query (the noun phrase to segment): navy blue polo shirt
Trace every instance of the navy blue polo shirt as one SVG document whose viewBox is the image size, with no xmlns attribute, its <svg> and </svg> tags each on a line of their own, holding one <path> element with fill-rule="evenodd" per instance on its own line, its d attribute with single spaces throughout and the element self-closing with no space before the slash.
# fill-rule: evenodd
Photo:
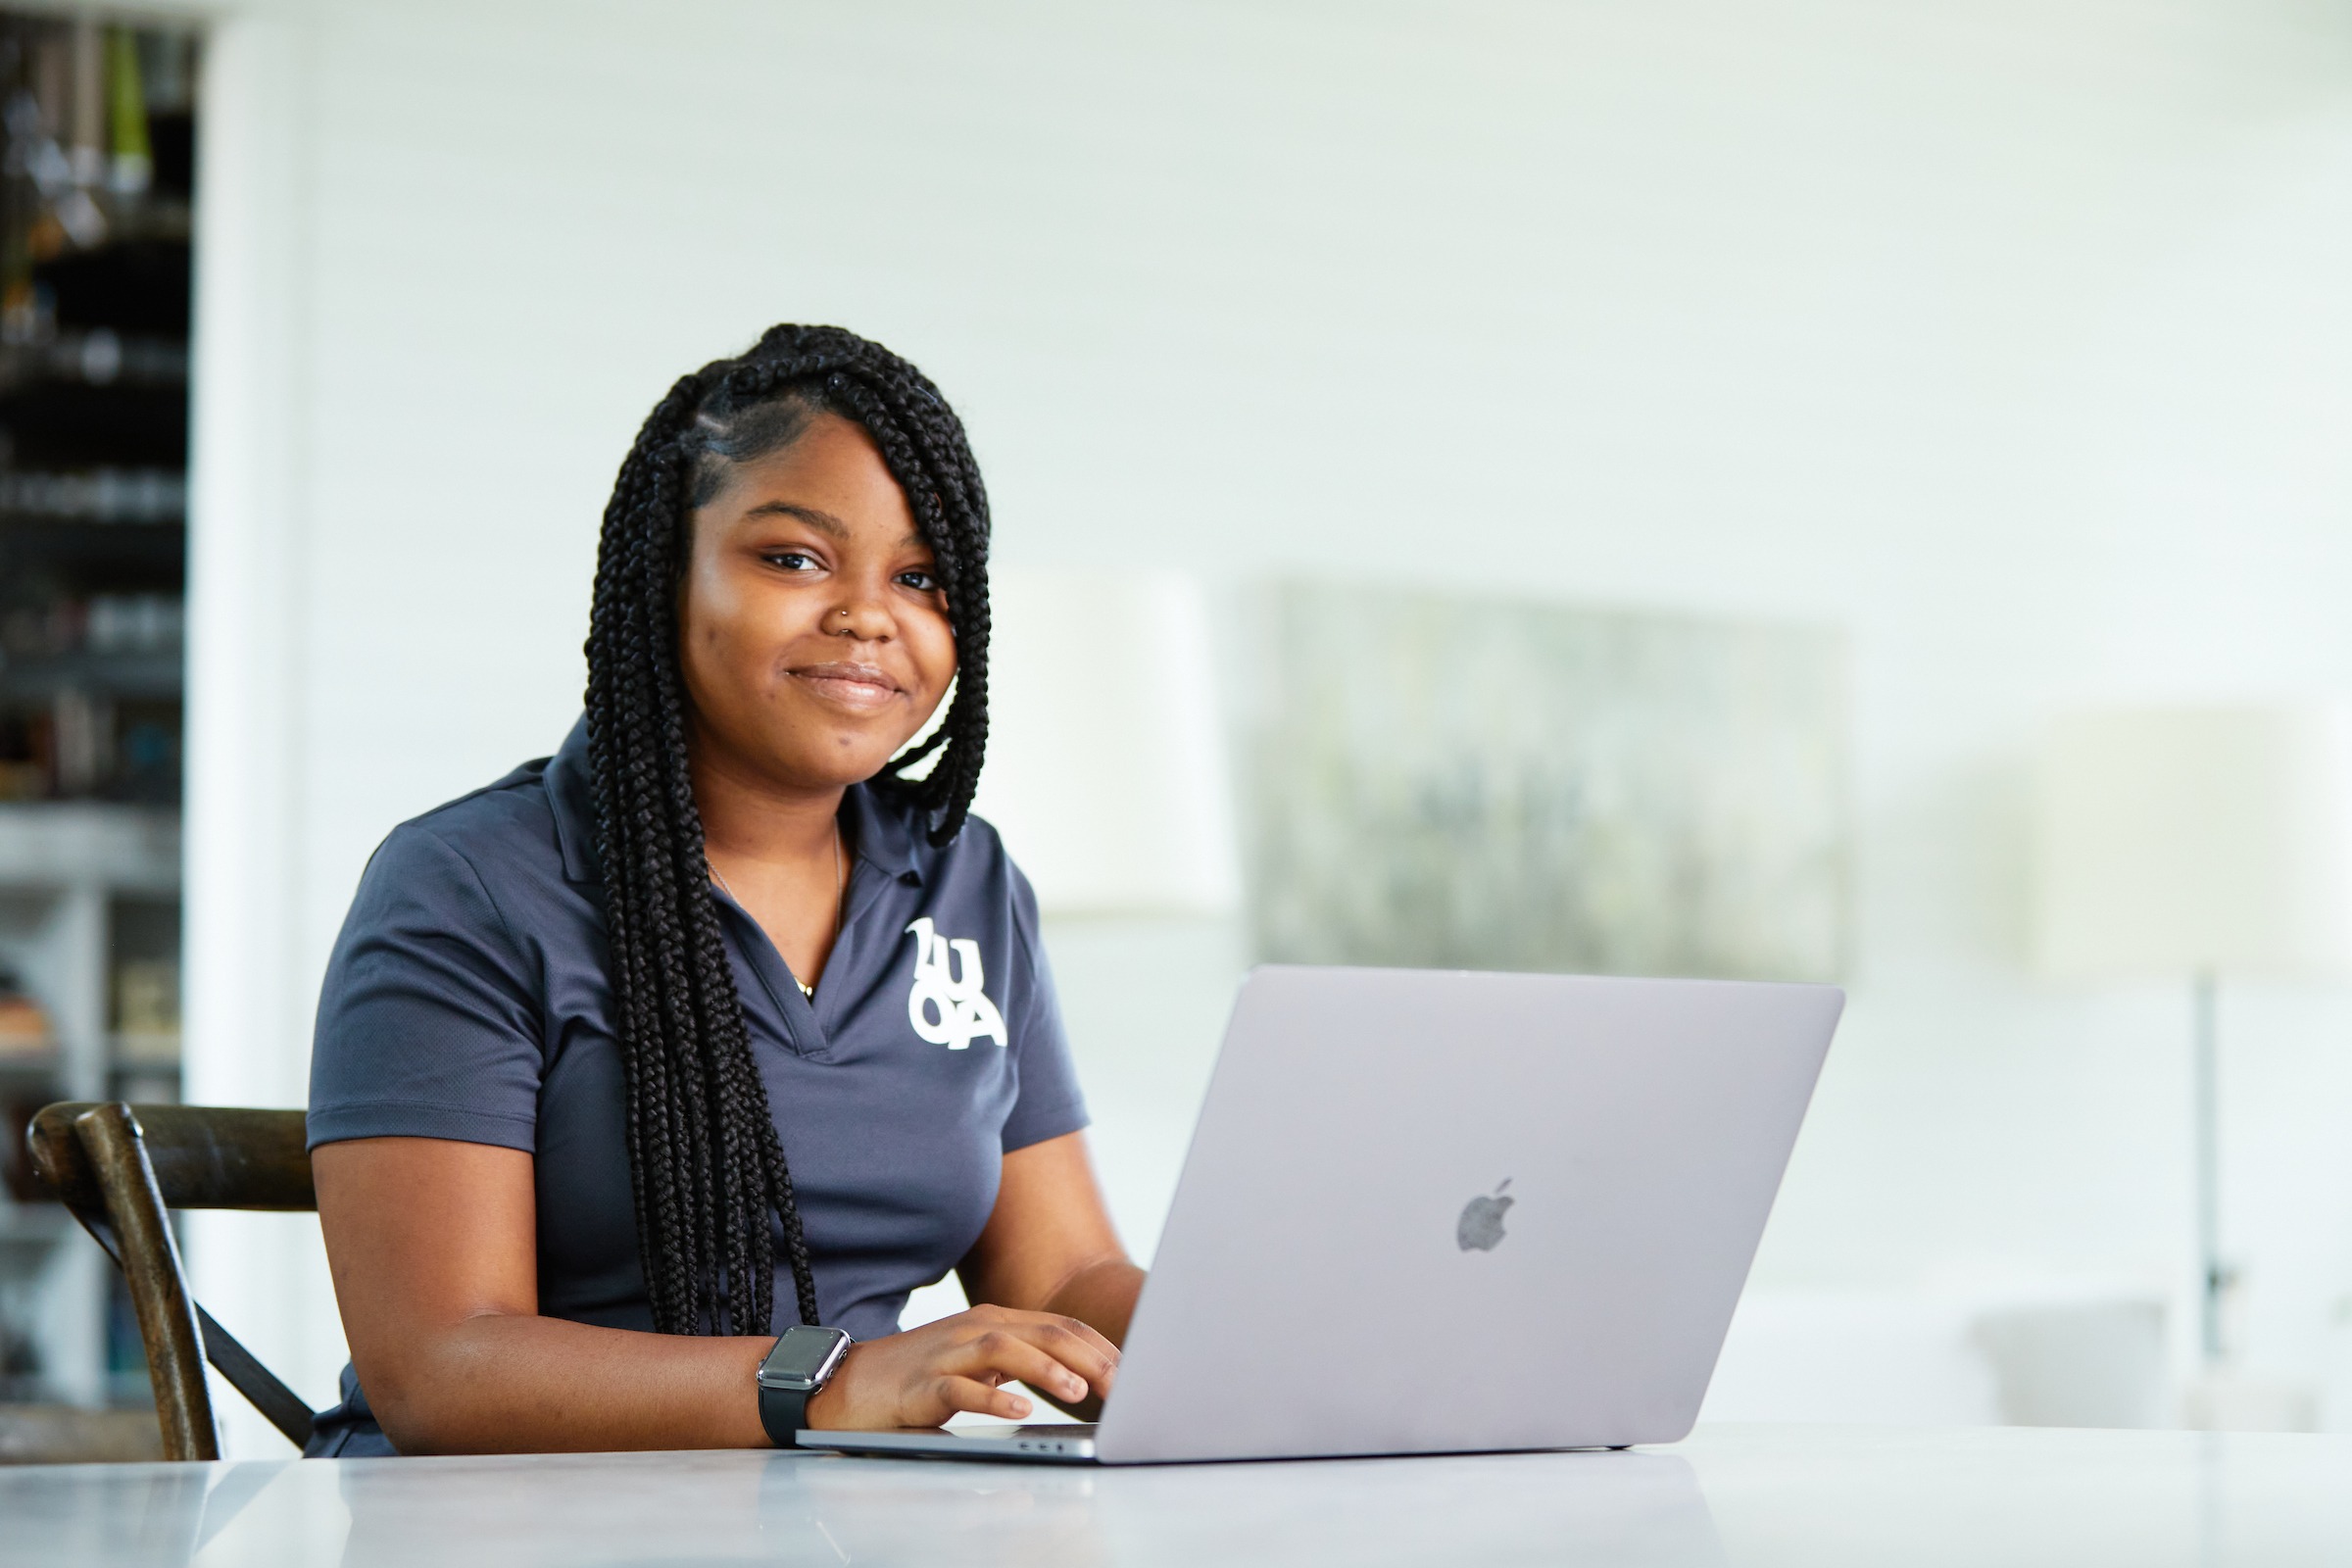
<svg viewBox="0 0 2352 1568">
<path fill-rule="evenodd" d="M 760 927 L 723 890 L 711 889 L 758 1062 L 792 1174 L 823 1321 L 864 1340 L 894 1332 L 909 1291 L 939 1279 L 969 1251 L 993 1209 L 1004 1153 L 1087 1124 L 1039 932 L 1034 895 L 990 826 L 974 817 L 950 846 L 931 846 L 913 810 L 858 785 L 846 792 L 841 819 L 854 856 L 841 931 L 811 1002 Z M 613 1033 L 584 720 L 554 756 L 395 829 L 369 861 L 328 965 L 316 1027 L 308 1125 L 310 1146 L 381 1135 L 437 1138 L 517 1149 L 535 1156 L 539 1310 L 570 1321 L 651 1331 L 625 1146 L 623 1070 Z M 347 1368 L 343 1405 L 322 1420 L 312 1452 L 390 1452 Z M 777 1328 L 794 1320 L 794 1295 L 778 1228 Z"/>
</svg>

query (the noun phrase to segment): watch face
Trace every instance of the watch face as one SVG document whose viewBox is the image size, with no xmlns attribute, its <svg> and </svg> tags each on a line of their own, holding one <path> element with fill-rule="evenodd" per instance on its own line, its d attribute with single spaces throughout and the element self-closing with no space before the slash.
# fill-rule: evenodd
<svg viewBox="0 0 2352 1568">
<path fill-rule="evenodd" d="M 760 1368 L 760 1381 L 789 1388 L 809 1388 L 845 1348 L 850 1337 L 841 1330 L 795 1327 L 784 1334 Z"/>
</svg>

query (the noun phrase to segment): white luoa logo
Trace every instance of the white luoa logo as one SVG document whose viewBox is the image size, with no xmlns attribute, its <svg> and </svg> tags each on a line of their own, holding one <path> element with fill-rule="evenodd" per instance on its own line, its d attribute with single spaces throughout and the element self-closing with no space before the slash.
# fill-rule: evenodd
<svg viewBox="0 0 2352 1568">
<path fill-rule="evenodd" d="M 974 1037 L 986 1035 L 1002 1048 L 1009 1043 L 1000 1011 L 983 992 L 984 974 L 979 946 L 974 940 L 942 938 L 929 917 L 920 917 L 906 929 L 917 939 L 915 967 L 907 1004 L 909 1020 L 918 1038 L 958 1051 L 967 1049 Z"/>
</svg>

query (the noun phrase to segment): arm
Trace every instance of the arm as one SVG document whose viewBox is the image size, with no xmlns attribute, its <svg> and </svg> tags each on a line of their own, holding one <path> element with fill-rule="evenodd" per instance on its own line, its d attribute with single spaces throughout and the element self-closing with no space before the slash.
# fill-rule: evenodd
<svg viewBox="0 0 2352 1568">
<path fill-rule="evenodd" d="M 1081 1419 L 1093 1419 L 1116 1380 L 1117 1350 L 1145 1277 L 1120 1249 L 1097 1186 L 1082 1134 L 1071 1133 L 1004 1155 L 999 1197 L 981 1236 L 957 1269 L 972 1308 L 928 1326 L 854 1346 L 829 1386 L 808 1403 L 809 1427 L 832 1430 L 940 1425 L 958 1410 L 1019 1421 L 1032 1413 L 1031 1401 L 1002 1385 L 1018 1380 Z"/>
<path fill-rule="evenodd" d="M 1083 1323 L 1113 1345 L 1122 1344 L 1146 1274 L 1127 1257 L 1113 1230 L 1082 1133 L 1073 1133 L 1020 1149 L 1004 1156 L 1000 1191 L 990 1221 L 958 1271 L 969 1301 L 1058 1315 Z M 1069 1412 L 1093 1420 L 1100 1408 L 1100 1396 L 1072 1402 L 1040 1389 Z"/>
<path fill-rule="evenodd" d="M 388 1438 L 404 1453 L 765 1446 L 753 1379 L 774 1339 L 681 1337 L 592 1327 L 537 1314 L 534 1161 L 520 1151 L 436 1139 L 379 1138 L 325 1144 L 312 1155 L 322 1232 L 355 1367 Z M 1116 1351 L 1078 1322 L 1042 1313 L 987 1307 L 859 1347 L 808 1414 L 812 1426 L 932 1426 L 964 1409 L 1018 1419 L 1028 1403 L 999 1385 L 1016 1378 L 1079 1400 L 1092 1383 L 1106 1392 Z"/>
<path fill-rule="evenodd" d="M 313 1155 L 322 1232 L 355 1368 L 386 1435 L 402 1453 L 571 1450 L 766 1446 L 752 1391 L 754 1372 L 773 1341 L 766 1338 L 684 1338 L 593 1327 L 537 1315 L 533 1157 L 520 1151 L 434 1139 L 379 1138 L 323 1145 Z"/>
</svg>

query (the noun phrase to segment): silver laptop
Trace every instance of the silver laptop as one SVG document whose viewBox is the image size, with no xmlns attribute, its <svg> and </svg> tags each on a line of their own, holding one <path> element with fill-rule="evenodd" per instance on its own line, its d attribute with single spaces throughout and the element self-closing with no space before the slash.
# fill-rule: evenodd
<svg viewBox="0 0 2352 1568">
<path fill-rule="evenodd" d="M 988 1425 L 902 1432 L 802 1432 L 801 1446 L 845 1451 L 1102 1464 L 1625 1446 L 1681 1440 L 1696 1415 L 1844 1000 L 1839 989 L 1810 985 L 1272 966 L 1254 970 L 1243 985 L 1101 1424 Z"/>
</svg>

